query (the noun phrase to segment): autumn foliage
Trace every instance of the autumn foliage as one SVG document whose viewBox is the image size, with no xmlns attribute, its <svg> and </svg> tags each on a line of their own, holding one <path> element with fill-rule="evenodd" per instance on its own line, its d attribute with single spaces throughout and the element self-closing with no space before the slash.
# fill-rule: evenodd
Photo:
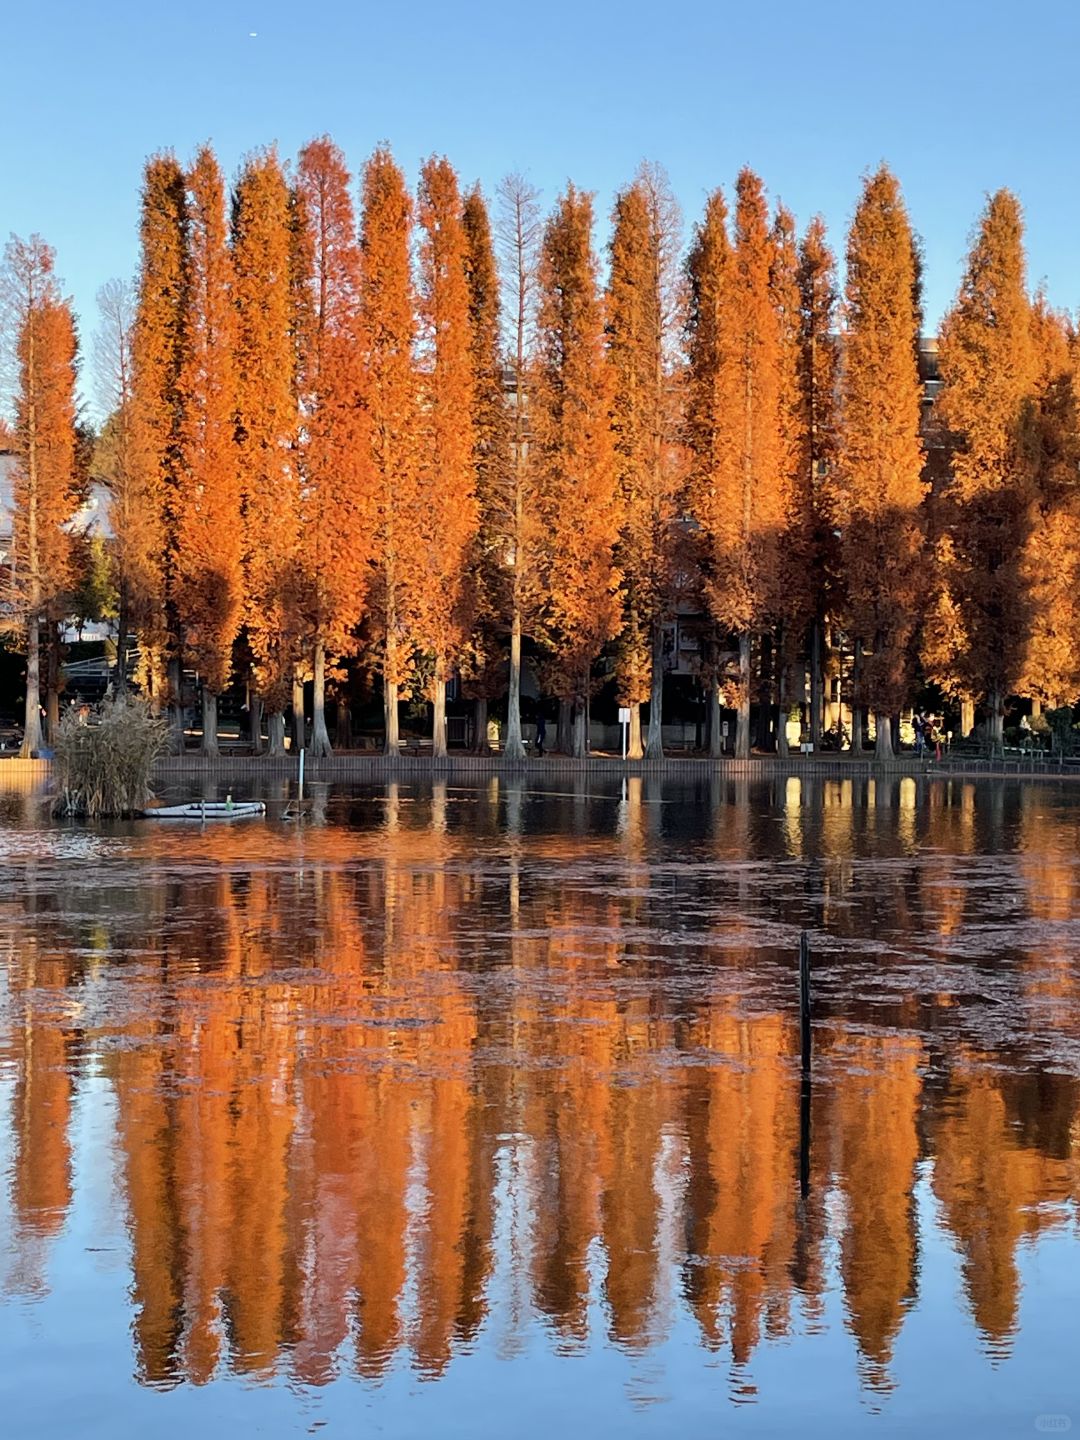
<svg viewBox="0 0 1080 1440">
<path fill-rule="evenodd" d="M 176 746 L 201 689 L 204 748 L 215 752 L 217 696 L 242 685 L 255 748 L 265 715 L 271 752 L 284 750 L 284 711 L 292 697 L 296 743 L 329 754 L 328 696 L 338 704 L 338 743 L 350 744 L 349 705 L 382 702 L 385 751 L 399 752 L 402 703 L 430 702 L 433 753 L 441 758 L 470 701 L 474 749 L 488 747 L 488 706 L 506 709 L 500 744 L 511 762 L 527 757 L 529 707 L 560 701 L 560 744 L 587 754 L 591 719 L 629 708 L 628 757 L 663 756 L 665 702 L 713 755 L 786 748 L 791 724 L 802 739 L 862 749 L 872 723 L 878 756 L 889 758 L 913 703 L 958 705 L 964 732 L 982 715 L 987 741 L 1003 744 L 1007 710 L 1070 707 L 1080 695 L 1078 343 L 1071 320 L 1027 288 L 1020 203 L 1005 189 L 989 197 L 938 346 L 920 334 L 922 259 L 897 180 L 884 165 L 864 180 L 839 275 L 821 218 L 803 229 L 749 168 L 709 197 L 683 257 L 680 212 L 660 167 L 646 163 L 614 197 L 603 275 L 595 247 L 593 197 L 570 183 L 545 219 L 536 190 L 518 174 L 499 184 L 495 213 L 443 156 L 423 163 L 415 190 L 386 146 L 375 149 L 356 184 L 340 148 L 323 135 L 287 163 L 271 148 L 250 154 L 229 189 L 208 145 L 186 167 L 168 152 L 151 157 L 143 174 L 138 277 L 102 287 L 106 414 L 94 447 L 93 477 L 108 488 L 113 536 L 87 540 L 72 523 L 87 465 L 75 408 L 74 331 L 41 242 L 9 247 L 6 285 L 29 262 L 40 292 L 13 307 L 8 349 L 21 366 L 17 424 L 0 439 L 17 457 L 13 612 L 52 712 L 58 703 L 62 626 L 78 595 L 118 596 L 116 684 L 133 679 L 156 713 L 169 703 Z M 30 401 L 44 354 L 54 356 L 66 410 Z M 66 439 L 44 448 L 29 436 L 49 415 Z"/>
</svg>

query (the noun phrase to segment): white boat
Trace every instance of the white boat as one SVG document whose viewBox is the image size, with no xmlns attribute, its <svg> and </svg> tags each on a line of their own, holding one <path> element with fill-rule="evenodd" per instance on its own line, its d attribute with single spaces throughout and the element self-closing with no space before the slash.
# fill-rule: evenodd
<svg viewBox="0 0 1080 1440">
<path fill-rule="evenodd" d="M 195 801 L 180 805 L 153 807 L 142 811 L 142 818 L 162 820 L 183 820 L 200 822 L 261 817 L 266 814 L 266 806 L 262 801 Z"/>
</svg>

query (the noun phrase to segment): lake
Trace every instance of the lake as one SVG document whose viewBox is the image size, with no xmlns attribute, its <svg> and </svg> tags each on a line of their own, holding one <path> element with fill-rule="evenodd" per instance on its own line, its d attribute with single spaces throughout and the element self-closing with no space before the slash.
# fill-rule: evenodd
<svg viewBox="0 0 1080 1440">
<path fill-rule="evenodd" d="M 1025 1435 L 1080 1426 L 1080 786 L 949 780 L 616 778 L 584 775 L 313 786 L 304 823 L 283 819 L 284 781 L 236 787 L 269 800 L 268 819 L 221 824 L 50 825 L 34 792 L 0 793 L 0 1406 L 11 1437 L 362 1434 L 413 1436 Z M 800 1068 L 797 951 L 801 931 L 810 933 L 815 1007 L 810 1082 Z"/>
</svg>

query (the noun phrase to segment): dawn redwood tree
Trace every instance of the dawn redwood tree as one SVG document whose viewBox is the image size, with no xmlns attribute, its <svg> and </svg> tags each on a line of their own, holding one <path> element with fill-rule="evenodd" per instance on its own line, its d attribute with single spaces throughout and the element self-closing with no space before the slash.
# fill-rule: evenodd
<svg viewBox="0 0 1080 1440">
<path fill-rule="evenodd" d="M 1017 689 L 1032 699 L 1034 708 L 1073 705 L 1080 695 L 1080 484 L 1080 391 L 1076 335 L 1069 317 L 1053 310 L 1040 293 L 1032 306 L 1032 341 L 1035 365 L 1034 395 L 1030 409 L 1031 451 L 1035 482 L 1030 531 L 1024 553 L 1022 583 L 1030 599 L 1031 621 L 1026 654 Z"/>
<path fill-rule="evenodd" d="M 185 174 L 171 153 L 152 156 L 145 168 L 141 201 L 140 237 L 141 251 L 132 342 L 132 467 L 127 512 L 126 562 L 130 570 L 130 597 L 140 645 L 139 677 L 155 712 L 167 697 L 171 700 L 173 748 L 182 748 L 181 647 L 175 603 L 177 518 L 183 404 L 179 387 L 183 359 L 188 268 L 188 210 Z"/>
<path fill-rule="evenodd" d="M 592 242 L 592 198 L 569 185 L 545 226 L 539 270 L 538 349 L 530 406 L 529 463 L 534 469 L 539 514 L 546 539 L 546 627 L 557 696 L 572 707 L 574 755 L 587 755 L 587 706 L 592 687 L 591 668 L 604 643 L 617 633 L 621 607 L 614 549 L 618 535 L 615 458 L 611 424 L 612 383 L 604 345 L 604 315 Z"/>
<path fill-rule="evenodd" d="M 298 288 L 297 299 L 303 429 L 299 582 L 302 637 L 311 651 L 314 682 L 312 753 L 323 756 L 331 752 L 325 720 L 326 653 L 340 653 L 353 647 L 355 631 L 364 611 L 371 543 L 372 504 L 366 417 L 363 410 L 362 337 L 360 319 L 361 257 L 350 190 L 351 179 L 340 150 L 325 136 L 309 143 L 300 154 L 297 174 L 294 251 Z"/>
<path fill-rule="evenodd" d="M 835 263 L 820 216 L 811 220 L 800 244 L 798 273 L 801 313 L 799 352 L 799 388 L 802 418 L 795 484 L 795 494 L 808 495 L 811 515 L 810 585 L 812 600 L 810 647 L 810 735 L 816 751 L 820 748 L 823 730 L 826 623 L 835 600 L 836 544 L 830 513 L 830 496 L 836 461 L 838 350 L 835 335 L 837 295 Z"/>
<path fill-rule="evenodd" d="M 362 296 L 360 311 L 360 352 L 364 365 L 364 404 L 370 440 L 374 510 L 371 616 L 381 652 L 384 693 L 386 754 L 396 754 L 399 747 L 398 697 L 411 669 L 412 601 L 422 545 L 423 498 L 419 486 L 419 410 L 415 359 L 416 307 L 410 264 L 412 205 L 403 175 L 387 148 L 378 148 L 364 169 L 361 228 Z"/>
<path fill-rule="evenodd" d="M 689 321 L 689 434 L 693 455 L 692 507 L 698 525 L 706 605 L 719 630 L 738 636 L 736 755 L 750 755 L 750 671 L 752 635 L 770 631 L 781 606 L 781 557 L 789 499 L 789 467 L 781 414 L 781 336 L 771 284 L 774 250 L 762 184 L 748 169 L 737 179 L 733 242 L 728 238 L 725 206 L 719 191 L 710 198 L 689 259 L 691 298 Z M 719 725 L 712 724 L 713 753 L 720 747 Z"/>
<path fill-rule="evenodd" d="M 897 180 L 884 166 L 866 179 L 848 239 L 842 387 L 842 423 L 835 494 L 844 574 L 853 634 L 862 651 L 859 685 L 876 719 L 878 759 L 893 755 L 892 719 L 908 696 L 913 669 L 913 642 L 926 580 L 923 568 L 921 402 L 922 389 L 918 369 L 920 264 L 916 246 Z"/>
<path fill-rule="evenodd" d="M 236 395 L 234 362 L 235 316 L 222 175 L 211 149 L 201 148 L 187 177 L 190 232 L 183 343 L 179 388 L 183 410 L 180 429 L 180 474 L 175 496 L 177 523 L 176 602 L 184 649 L 199 674 L 202 689 L 203 754 L 217 755 L 217 699 L 230 680 L 233 647 L 242 614 L 242 538 L 240 477 L 235 436 Z"/>
<path fill-rule="evenodd" d="M 40 634 L 42 626 L 60 614 L 72 582 L 72 541 L 67 526 L 79 502 L 76 474 L 76 335 L 70 304 L 62 298 L 54 273 L 54 252 L 36 235 L 25 241 L 14 236 L 5 249 L 2 282 L 5 310 L 14 341 L 16 368 L 12 542 L 8 592 L 9 609 L 25 636 L 27 658 L 25 720 L 21 754 L 27 758 L 41 748 Z"/>
<path fill-rule="evenodd" d="M 417 517 L 420 543 L 411 604 L 417 648 L 431 656 L 434 706 L 433 757 L 446 756 L 446 685 L 454 664 L 460 660 L 470 632 L 471 611 L 467 569 L 478 528 L 474 411 L 475 398 L 467 259 L 468 245 L 457 178 L 446 158 L 431 157 L 422 168 L 419 190 L 418 219 L 421 233 L 419 294 L 423 349 L 419 411 L 422 441 L 418 470 L 420 511 Z"/>
<path fill-rule="evenodd" d="M 466 671 L 468 690 L 476 699 L 475 750 L 487 754 L 487 711 L 489 699 L 500 693 L 504 678 L 502 637 L 511 609 L 504 539 L 510 528 L 510 484 L 509 419 L 504 388 L 501 331 L 500 284 L 489 212 L 478 184 L 465 197 L 462 215 L 466 249 L 465 264 L 469 303 L 471 372 L 473 392 L 473 462 L 478 513 L 470 564 L 473 629 Z"/>
<path fill-rule="evenodd" d="M 137 292 L 126 280 L 110 280 L 98 292 L 99 327 L 95 338 L 94 362 L 99 402 L 107 417 L 95 443 L 92 467 L 95 478 L 107 488 L 109 496 L 109 518 L 112 537 L 109 549 L 110 573 L 115 586 L 117 610 L 117 658 L 115 680 L 117 693 L 123 693 L 127 688 L 128 640 L 133 626 L 138 629 L 146 617 L 140 613 L 146 601 L 140 582 L 145 559 L 138 541 L 141 520 L 134 432 L 134 370 L 133 347 Z"/>
<path fill-rule="evenodd" d="M 293 204 L 285 174 L 273 149 L 255 153 L 245 161 L 234 189 L 231 230 L 234 302 L 236 307 L 235 374 L 238 459 L 244 518 L 245 626 L 253 660 L 254 741 L 258 743 L 258 706 L 267 711 L 271 753 L 284 753 L 284 712 L 288 706 L 299 641 L 297 570 L 300 556 L 300 489 L 297 460 L 298 429 L 296 313 L 293 279 Z"/>
<path fill-rule="evenodd" d="M 520 760 L 525 756 L 521 727 L 520 703 L 523 635 L 535 626 L 542 603 L 542 559 L 540 511 L 529 454 L 532 364 L 539 253 L 542 232 L 537 191 L 519 174 L 511 174 L 500 183 L 497 238 L 506 277 L 510 383 L 510 457 L 504 501 L 491 509 L 492 518 L 504 528 L 500 542 L 508 572 L 508 596 L 510 640 L 507 727 L 503 751 L 507 759 Z"/>
<path fill-rule="evenodd" d="M 630 708 L 628 757 L 639 760 L 643 753 L 640 706 L 650 700 L 648 754 L 662 756 L 663 626 L 672 606 L 675 575 L 674 527 L 679 473 L 675 440 L 678 420 L 672 373 L 672 333 L 679 317 L 679 288 L 676 263 L 681 219 L 665 175 L 657 166 L 643 165 L 632 184 L 617 195 L 614 206 L 607 305 L 608 352 L 613 380 L 613 422 L 618 480 L 619 538 L 617 557 L 623 580 L 623 614 L 616 674 L 620 703 Z"/>
<path fill-rule="evenodd" d="M 950 478 L 935 507 L 938 520 L 935 587 L 939 592 L 926 628 L 928 672 L 947 692 L 963 699 L 986 699 L 992 744 L 1002 745 L 1005 697 L 1017 688 L 1027 657 L 1034 619 L 1033 599 L 1023 563 L 1034 516 L 1036 477 L 1032 447 L 1037 361 L 1032 341 L 1031 308 L 1026 286 L 1022 214 L 1015 196 L 1003 189 L 991 197 L 981 219 L 956 301 L 941 326 L 938 355 L 942 386 L 937 409 L 952 438 Z"/>
</svg>

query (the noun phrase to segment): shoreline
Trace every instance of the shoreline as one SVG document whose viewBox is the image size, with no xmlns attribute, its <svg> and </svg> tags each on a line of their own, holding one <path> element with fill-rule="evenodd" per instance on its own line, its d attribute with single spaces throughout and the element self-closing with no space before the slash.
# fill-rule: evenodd
<svg viewBox="0 0 1080 1440">
<path fill-rule="evenodd" d="M 430 756 L 404 755 L 395 757 L 353 752 L 317 759 L 305 755 L 305 780 L 374 780 L 456 776 L 588 774 L 696 778 L 752 778 L 790 777 L 834 779 L 874 778 L 1039 780 L 1080 781 L 1080 766 L 1061 767 L 1045 761 L 948 759 L 938 761 L 905 756 L 882 762 L 871 757 L 754 755 L 747 759 L 671 756 L 658 760 L 625 760 L 618 756 L 594 755 L 581 759 L 558 755 L 513 762 L 499 756 L 452 755 L 437 761 Z M 190 754 L 162 757 L 153 768 L 156 779 L 209 776 L 296 777 L 299 762 L 296 757 L 238 756 L 206 757 Z M 0 789 L 5 780 L 49 779 L 53 762 L 0 756 Z"/>
</svg>

